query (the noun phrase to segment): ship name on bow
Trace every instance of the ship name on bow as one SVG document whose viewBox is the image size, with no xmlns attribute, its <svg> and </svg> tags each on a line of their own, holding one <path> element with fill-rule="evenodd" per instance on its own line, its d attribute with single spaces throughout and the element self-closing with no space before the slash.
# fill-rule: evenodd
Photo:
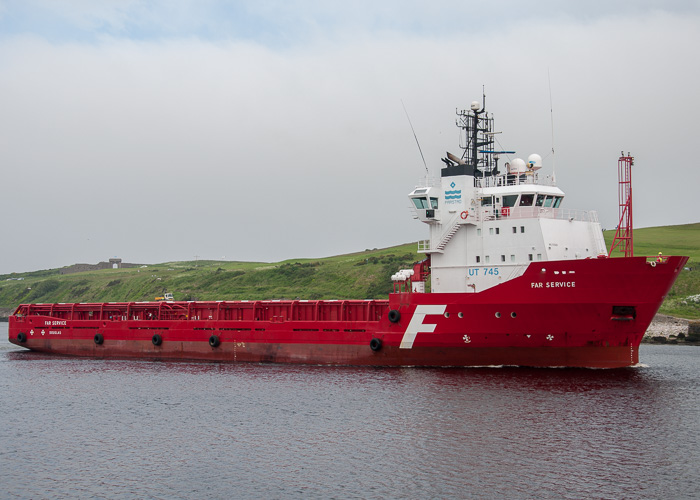
<svg viewBox="0 0 700 500">
<path fill-rule="evenodd" d="M 575 288 L 577 282 L 573 281 L 551 281 L 547 282 L 531 282 L 531 288 Z"/>
</svg>

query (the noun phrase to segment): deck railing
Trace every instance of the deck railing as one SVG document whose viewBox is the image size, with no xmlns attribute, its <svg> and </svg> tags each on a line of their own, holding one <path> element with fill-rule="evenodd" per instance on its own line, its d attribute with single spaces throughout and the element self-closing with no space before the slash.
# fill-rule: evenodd
<svg viewBox="0 0 700 500">
<path fill-rule="evenodd" d="M 480 215 L 482 220 L 509 219 L 517 219 L 540 218 L 565 220 L 576 221 L 591 222 L 598 223 L 598 218 L 597 212 L 592 210 L 586 211 L 582 210 L 544 207 L 506 207 L 499 209 L 482 207 Z"/>
<path fill-rule="evenodd" d="M 433 247 L 430 240 L 422 240 L 418 242 L 418 253 L 426 253 L 439 250 L 439 246 L 454 224 L 473 224 L 479 222 L 533 219 L 549 219 L 575 221 L 593 223 L 599 223 L 597 212 L 592 210 L 588 211 L 581 210 L 543 207 L 510 207 L 496 208 L 488 206 L 484 206 L 477 209 L 463 212 L 464 217 L 459 213 L 455 215 L 451 214 L 442 218 L 443 231 Z"/>
</svg>

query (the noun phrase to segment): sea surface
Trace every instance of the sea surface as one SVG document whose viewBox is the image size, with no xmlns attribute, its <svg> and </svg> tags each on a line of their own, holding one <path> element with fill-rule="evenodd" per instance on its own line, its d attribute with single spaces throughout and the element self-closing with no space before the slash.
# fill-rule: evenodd
<svg viewBox="0 0 700 500">
<path fill-rule="evenodd" d="M 492 498 L 700 498 L 700 347 L 642 345 L 640 367 L 615 370 L 489 368 L 467 369 L 332 368 L 312 366 L 97 360 L 46 356 L 23 350 L 7 342 L 7 323 L 0 323 L 0 498 Z"/>
</svg>

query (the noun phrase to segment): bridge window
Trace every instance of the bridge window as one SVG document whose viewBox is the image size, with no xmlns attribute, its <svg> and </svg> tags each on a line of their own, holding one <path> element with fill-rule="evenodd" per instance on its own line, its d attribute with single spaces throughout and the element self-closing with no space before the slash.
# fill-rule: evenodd
<svg viewBox="0 0 700 500">
<path fill-rule="evenodd" d="M 486 196 L 488 197 L 483 197 L 481 200 L 481 204 L 482 206 L 493 205 L 493 197 L 491 196 Z"/>
<path fill-rule="evenodd" d="M 557 195 L 554 199 L 554 202 L 553 207 L 555 208 L 559 208 L 560 205 L 563 198 L 564 197 L 558 196 Z"/>
<path fill-rule="evenodd" d="M 522 194 L 520 198 L 520 201 L 519 206 L 532 206 L 535 195 L 533 194 Z"/>
<path fill-rule="evenodd" d="M 438 198 L 432 197 L 429 198 L 430 202 L 428 202 L 428 198 L 418 197 L 415 198 L 411 198 L 414 204 L 417 209 L 438 209 Z"/>
<path fill-rule="evenodd" d="M 552 196 L 547 196 L 544 202 L 544 207 L 550 207 L 552 206 L 553 198 Z"/>
<path fill-rule="evenodd" d="M 503 202 L 502 206 L 505 207 L 514 207 L 518 197 L 518 195 L 504 195 L 503 198 Z"/>
<path fill-rule="evenodd" d="M 544 195 L 538 195 L 536 201 L 535 206 L 540 207 L 542 207 L 544 203 L 545 197 Z"/>
<path fill-rule="evenodd" d="M 429 208 L 427 198 L 412 198 L 412 200 L 417 209 L 427 209 Z"/>
</svg>

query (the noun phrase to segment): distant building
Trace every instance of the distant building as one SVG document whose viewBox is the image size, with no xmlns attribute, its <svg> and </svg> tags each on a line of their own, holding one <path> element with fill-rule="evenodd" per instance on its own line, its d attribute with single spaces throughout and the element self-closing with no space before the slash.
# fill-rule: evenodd
<svg viewBox="0 0 700 500">
<path fill-rule="evenodd" d="M 142 266 L 141 264 L 129 263 L 123 263 L 121 258 L 112 258 L 107 262 L 100 262 L 96 264 L 86 264 L 82 263 L 76 264 L 62 268 L 58 272 L 63 275 L 68 274 L 107 269 L 130 268 Z"/>
</svg>

